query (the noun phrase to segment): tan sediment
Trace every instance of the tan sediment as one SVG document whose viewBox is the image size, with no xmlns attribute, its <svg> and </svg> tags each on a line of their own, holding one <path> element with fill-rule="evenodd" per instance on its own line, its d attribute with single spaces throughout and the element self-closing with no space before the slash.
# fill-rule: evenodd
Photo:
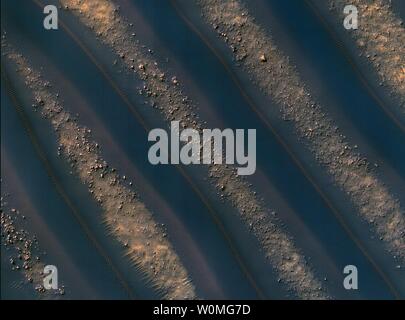
<svg viewBox="0 0 405 320">
<path fill-rule="evenodd" d="M 151 105 L 162 113 L 168 121 L 179 120 L 181 126 L 201 130 L 202 125 L 189 98 L 182 93 L 178 78 L 167 79 L 165 74 L 152 57 L 134 38 L 132 26 L 121 17 L 117 8 L 112 2 L 104 0 L 83 1 L 77 0 L 60 0 L 64 8 L 72 10 L 86 26 L 93 30 L 100 40 L 115 50 L 129 70 L 135 72 L 146 83 L 141 93 L 150 99 Z M 322 299 L 328 297 L 321 284 L 315 277 L 304 257 L 294 245 L 292 239 L 273 222 L 271 211 L 262 204 L 247 183 L 237 176 L 234 168 L 228 166 L 216 165 L 209 167 L 210 180 L 220 194 L 231 202 L 252 231 L 260 241 L 268 258 L 278 273 L 280 279 L 301 298 L 308 299 Z"/>
<path fill-rule="evenodd" d="M 389 2 L 382 0 L 354 0 L 349 3 L 356 6 L 358 10 L 358 29 L 347 31 L 355 40 L 361 55 L 368 59 L 379 75 L 381 84 L 387 85 L 394 94 L 399 98 L 401 111 L 405 113 L 405 28 L 403 22 L 400 17 L 396 16 Z M 330 7 L 342 21 L 344 17 L 343 12 L 344 5 L 350 4 L 346 1 L 342 0 L 330 0 Z"/>
<path fill-rule="evenodd" d="M 385 241 L 394 255 L 405 258 L 405 228 L 404 211 L 398 200 L 391 195 L 388 189 L 377 177 L 372 171 L 369 163 L 363 158 L 347 143 L 337 127 L 325 114 L 322 109 L 313 99 L 301 80 L 295 69 L 289 62 L 288 58 L 278 49 L 270 35 L 257 25 L 241 2 L 237 0 L 199 0 L 205 18 L 218 32 L 223 39 L 232 49 L 239 64 L 249 73 L 253 82 L 269 96 L 277 102 L 286 121 L 292 121 L 299 136 L 304 137 L 317 160 L 325 166 L 336 182 L 351 198 L 361 217 L 373 225 L 381 240 Z"/>
<path fill-rule="evenodd" d="M 277 271 L 280 279 L 288 284 L 298 295 L 301 299 L 327 299 L 329 297 L 322 285 L 315 277 L 305 258 L 295 246 L 294 241 L 288 234 L 280 229 L 274 221 L 274 212 L 264 206 L 253 191 L 244 180 L 237 176 L 236 172 L 233 168 L 226 166 L 215 165 L 210 167 L 210 171 L 209 175 L 215 180 L 216 186 L 223 196 L 227 198 L 237 209 L 241 216 L 248 226 L 251 232 L 255 235 L 262 245 L 265 255 L 271 262 L 274 267 Z"/>
<path fill-rule="evenodd" d="M 98 144 L 91 140 L 91 131 L 83 126 L 79 126 L 69 113 L 63 109 L 56 96 L 49 91 L 50 84 L 43 79 L 39 72 L 32 69 L 24 57 L 7 47 L 8 52 L 7 56 L 16 63 L 19 74 L 23 76 L 26 84 L 32 91 L 35 101 L 35 106 L 41 112 L 42 116 L 50 121 L 55 130 L 59 144 L 59 150 L 67 159 L 75 170 L 82 182 L 88 186 L 90 192 L 104 210 L 104 221 L 114 236 L 125 246 L 127 254 L 137 267 L 156 288 L 163 293 L 165 299 L 196 299 L 196 294 L 187 272 L 169 241 L 163 228 L 156 223 L 152 214 L 131 189 L 124 185 L 124 176 L 120 177 L 100 156 Z"/>
<path fill-rule="evenodd" d="M 32 285 L 32 287 L 38 294 L 40 299 L 52 299 L 65 294 L 65 286 L 60 284 L 58 289 L 46 290 L 43 285 L 43 280 L 44 276 L 43 272 L 45 265 L 42 260 L 46 259 L 45 255 L 42 251 L 36 236 L 25 228 L 28 218 L 20 213 L 18 209 L 9 207 L 7 199 L 11 195 L 2 195 L 0 208 L 1 216 L 1 245 L 6 247 L 5 253 L 10 263 L 10 267 L 13 271 L 21 273 L 25 279 L 24 283 Z"/>
</svg>

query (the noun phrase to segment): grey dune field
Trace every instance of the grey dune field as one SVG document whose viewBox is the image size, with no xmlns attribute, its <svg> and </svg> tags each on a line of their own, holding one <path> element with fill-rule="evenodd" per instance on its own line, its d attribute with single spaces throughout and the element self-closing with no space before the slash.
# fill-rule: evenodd
<svg viewBox="0 0 405 320">
<path fill-rule="evenodd" d="M 403 299 L 405 295 L 405 123 L 405 36 L 401 1 L 357 0 L 350 2 L 358 9 L 358 29 L 344 29 L 346 1 L 290 0 L 49 0 L 1 0 L 1 229 L 1 299 L 111 299 L 194 300 L 231 299 L 312 300 Z M 157 159 L 167 159 L 168 164 L 153 164 L 150 152 L 165 143 L 164 135 L 152 140 L 152 132 L 167 132 L 168 149 L 155 154 Z M 57 10 L 58 30 L 45 29 L 45 4 Z M 45 266 L 57 266 L 58 284 L 47 288 Z M 229 133 L 217 141 L 206 140 L 207 128 Z M 254 164 L 254 170 L 243 176 L 241 168 Z M 255 130 L 254 140 L 246 138 Z"/>
</svg>

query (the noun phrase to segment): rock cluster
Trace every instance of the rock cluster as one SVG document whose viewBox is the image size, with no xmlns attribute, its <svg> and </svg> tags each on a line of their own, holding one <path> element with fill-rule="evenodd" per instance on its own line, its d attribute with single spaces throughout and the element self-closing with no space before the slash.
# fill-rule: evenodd
<svg viewBox="0 0 405 320">
<path fill-rule="evenodd" d="M 5 195 L 1 197 L 0 213 L 1 211 L 1 243 L 4 247 L 10 263 L 11 270 L 22 273 L 25 279 L 22 284 L 30 284 L 37 293 L 43 298 L 48 298 L 63 295 L 65 294 L 65 289 L 63 285 L 58 290 L 45 290 L 43 283 L 43 269 L 45 264 L 41 261 L 45 259 L 46 254 L 41 250 L 36 236 L 31 234 L 25 227 L 28 218 L 23 215 L 15 208 L 10 209 L 6 199 L 10 195 Z"/>
<path fill-rule="evenodd" d="M 9 48 L 7 56 L 17 65 L 17 70 L 24 79 L 26 84 L 32 92 L 35 102 L 34 106 L 40 111 L 42 116 L 52 122 L 59 144 L 58 153 L 66 158 L 71 165 L 73 170 L 88 187 L 89 191 L 104 210 L 104 220 L 111 232 L 123 245 L 128 255 L 136 265 L 167 299 L 192 299 L 196 298 L 195 290 L 186 270 L 168 239 L 162 227 L 156 223 L 152 214 L 145 206 L 126 181 L 126 176 L 121 176 L 101 158 L 99 144 L 91 140 L 91 130 L 77 124 L 76 120 L 63 108 L 56 94 L 52 93 L 50 89 L 50 84 L 43 79 L 39 72 L 30 67 L 26 59 Z"/>
<path fill-rule="evenodd" d="M 389 2 L 380 0 L 355 0 L 350 3 L 358 8 L 359 20 L 359 28 L 350 33 L 355 39 L 361 55 L 365 57 L 375 68 L 380 78 L 380 85 L 384 85 L 388 87 L 393 94 L 398 98 L 400 110 L 405 113 L 405 29 L 403 21 L 398 17 L 394 13 Z M 330 0 L 330 8 L 335 11 L 338 17 L 342 19 L 343 8 L 347 3 L 343 0 Z"/>
<path fill-rule="evenodd" d="M 281 113 L 286 121 L 291 121 L 295 126 L 297 134 L 305 141 L 317 160 L 324 165 L 338 186 L 350 196 L 361 217 L 368 222 L 373 225 L 380 238 L 396 256 L 405 261 L 405 213 L 398 200 L 391 195 L 388 189 L 377 177 L 368 161 L 356 152 L 355 147 L 348 144 L 339 129 L 314 100 L 286 56 L 277 48 L 271 36 L 264 31 L 254 20 L 239 0 L 199 0 L 205 19 L 216 29 L 219 34 L 235 53 L 235 59 L 249 74 L 256 85 L 280 106 Z M 267 59 L 265 63 L 258 58 L 258 52 L 265 54 Z"/>
<path fill-rule="evenodd" d="M 127 66 L 129 71 L 135 72 L 145 83 L 140 92 L 152 101 L 151 106 L 160 111 L 168 122 L 175 120 L 180 121 L 180 127 L 193 128 L 201 132 L 202 124 L 197 115 L 195 106 L 181 90 L 181 84 L 177 77 L 172 77 L 170 81 L 166 80 L 165 74 L 151 56 L 137 41 L 132 41 L 130 36 L 133 32 L 127 22 L 119 16 L 119 11 L 110 1 L 102 0 L 85 1 L 75 0 L 62 0 L 81 20 L 85 25 L 94 31 L 101 41 L 112 48 Z M 280 279 L 302 298 L 322 298 L 327 297 L 320 283 L 315 278 L 303 256 L 295 246 L 291 238 L 271 221 L 270 210 L 261 203 L 253 190 L 240 178 L 236 176 L 235 168 L 225 166 L 209 166 L 209 172 L 210 180 L 222 198 L 230 201 L 240 214 L 247 224 L 252 226 L 251 230 L 261 242 L 265 250 L 266 255 L 273 264 L 280 275 Z M 266 54 L 262 53 L 255 56 L 255 61 L 263 64 L 269 59 Z M 134 63 L 142 67 L 133 69 L 131 67 Z M 243 54 L 243 51 L 238 51 L 238 55 Z M 224 189 L 221 185 L 228 186 Z"/>
</svg>

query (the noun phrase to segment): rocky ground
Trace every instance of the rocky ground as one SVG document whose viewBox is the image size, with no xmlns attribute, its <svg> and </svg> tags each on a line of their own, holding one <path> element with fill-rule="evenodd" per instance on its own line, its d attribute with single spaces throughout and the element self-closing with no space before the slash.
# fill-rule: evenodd
<svg viewBox="0 0 405 320">
<path fill-rule="evenodd" d="M 196 294 L 187 272 L 169 241 L 163 227 L 156 223 L 152 214 L 137 196 L 132 187 L 133 183 L 127 180 L 124 175 L 120 175 L 101 158 L 99 144 L 91 140 L 91 130 L 77 124 L 75 119 L 64 110 L 55 93 L 51 91 L 51 84 L 43 79 L 39 72 L 32 69 L 25 58 L 4 44 L 3 49 L 7 49 L 7 57 L 15 63 L 18 71 L 33 94 L 35 100 L 34 107 L 41 112 L 42 116 L 51 122 L 55 130 L 59 144 L 58 152 L 67 159 L 83 183 L 88 186 L 89 191 L 104 210 L 104 220 L 110 231 L 124 246 L 128 255 L 134 263 L 163 295 L 167 299 L 191 299 L 196 298 Z"/>
<path fill-rule="evenodd" d="M 389 87 L 390 91 L 397 97 L 400 102 L 399 107 L 405 113 L 405 33 L 404 22 L 398 17 L 394 13 L 389 2 L 382 0 L 374 0 L 370 1 L 364 0 L 356 0 L 349 3 L 358 7 L 358 18 L 359 24 L 357 30 L 350 30 L 350 33 L 355 39 L 361 55 L 365 57 L 373 66 L 377 71 L 380 78 L 380 84 Z M 342 0 L 330 0 L 330 8 L 339 18 L 343 19 L 343 8 L 347 3 Z"/>
<path fill-rule="evenodd" d="M 42 261 L 46 259 L 46 255 L 41 248 L 36 236 L 31 234 L 24 226 L 29 219 L 15 208 L 10 208 L 7 199 L 11 196 L 5 193 L 1 198 L 1 244 L 5 247 L 5 251 L 10 263 L 11 270 L 21 273 L 24 279 L 21 283 L 31 285 L 33 289 L 37 292 L 40 298 L 45 298 L 49 299 L 65 295 L 65 289 L 63 285 L 58 289 L 54 290 L 46 290 L 43 285 L 43 280 L 44 276 L 43 272 L 45 265 Z"/>
<path fill-rule="evenodd" d="M 356 146 L 350 146 L 338 128 L 311 96 L 309 92 L 301 80 L 296 70 L 287 57 L 278 49 L 270 35 L 261 28 L 239 0 L 199 0 L 204 17 L 218 33 L 234 53 L 235 61 L 248 72 L 252 80 L 265 94 L 278 103 L 285 121 L 292 121 L 300 138 L 304 139 L 317 161 L 324 165 L 334 180 L 351 198 L 361 217 L 372 225 L 382 241 L 386 243 L 389 250 L 401 261 L 405 261 L 405 213 L 398 200 L 391 195 L 389 190 L 377 177 L 371 164 L 363 157 L 356 152 Z"/>
<path fill-rule="evenodd" d="M 198 117 L 195 105 L 182 91 L 180 81 L 175 77 L 167 78 L 165 73 L 153 58 L 153 51 L 148 50 L 138 43 L 133 26 L 120 17 L 119 8 L 110 1 L 102 0 L 87 1 L 73 0 L 61 0 L 64 9 L 73 11 L 87 27 L 91 29 L 101 41 L 112 48 L 131 72 L 135 72 L 144 82 L 144 86 L 140 93 L 148 99 L 152 107 L 160 111 L 167 121 L 178 120 L 183 128 L 187 127 L 202 130 L 202 123 Z M 305 258 L 295 246 L 292 239 L 279 227 L 269 208 L 265 207 L 251 187 L 242 179 L 236 175 L 235 168 L 223 165 L 209 166 L 209 174 L 212 184 L 223 199 L 230 201 L 261 243 L 267 256 L 279 274 L 279 281 L 283 282 L 301 298 L 324 298 L 328 297 L 321 284 L 315 277 Z"/>
</svg>

